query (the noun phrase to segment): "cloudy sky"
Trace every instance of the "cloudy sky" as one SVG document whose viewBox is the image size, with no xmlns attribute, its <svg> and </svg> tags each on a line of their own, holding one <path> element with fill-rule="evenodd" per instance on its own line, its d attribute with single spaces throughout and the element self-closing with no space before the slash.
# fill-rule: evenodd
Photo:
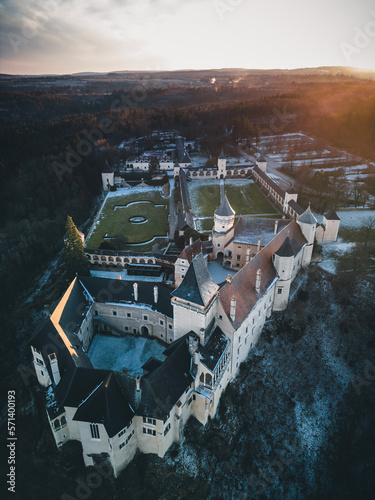
<svg viewBox="0 0 375 500">
<path fill-rule="evenodd" d="M 194 69 L 233 67 L 254 68 L 287 68 L 341 65 L 365 68 L 375 68 L 375 0 L 0 0 L 1 37 L 0 44 L 0 72 L 15 74 L 69 73 L 87 71 Z"/>
</svg>

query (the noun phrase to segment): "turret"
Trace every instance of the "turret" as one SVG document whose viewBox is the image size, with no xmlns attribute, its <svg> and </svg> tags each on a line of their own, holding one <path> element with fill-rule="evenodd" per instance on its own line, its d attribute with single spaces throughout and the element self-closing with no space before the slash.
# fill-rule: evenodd
<svg viewBox="0 0 375 500">
<path fill-rule="evenodd" d="M 217 176 L 220 180 L 220 178 L 225 178 L 226 176 L 226 159 L 223 151 L 222 149 L 221 153 L 218 158 L 218 172 Z"/>
<path fill-rule="evenodd" d="M 113 170 L 106 161 L 106 165 L 102 173 L 102 180 L 103 190 L 105 191 L 109 191 L 111 187 L 115 186 L 114 185 L 114 174 Z"/>
<path fill-rule="evenodd" d="M 323 241 L 336 241 L 337 239 L 340 222 L 340 219 L 335 211 L 333 209 L 323 216 L 323 224 L 324 228 Z"/>
<path fill-rule="evenodd" d="M 279 277 L 279 279 L 276 286 L 273 309 L 278 311 L 283 310 L 287 307 L 293 270 L 295 254 L 288 234 L 286 238 L 279 248 L 273 256 L 273 263 L 276 271 Z"/>
<path fill-rule="evenodd" d="M 233 227 L 235 218 L 235 212 L 229 203 L 229 202 L 225 194 L 220 206 L 216 210 L 214 214 L 214 231 L 218 233 L 226 233 L 229 229 Z"/>
<path fill-rule="evenodd" d="M 313 214 L 309 205 L 306 211 L 297 217 L 297 222 L 299 225 L 303 234 L 307 241 L 307 245 L 305 247 L 303 252 L 302 267 L 306 267 L 310 264 L 311 260 L 314 242 L 317 223 L 317 220 Z"/>
<path fill-rule="evenodd" d="M 263 154 L 261 153 L 259 158 L 257 159 L 256 163 L 258 167 L 261 171 L 266 172 L 267 166 L 267 162 Z"/>
</svg>

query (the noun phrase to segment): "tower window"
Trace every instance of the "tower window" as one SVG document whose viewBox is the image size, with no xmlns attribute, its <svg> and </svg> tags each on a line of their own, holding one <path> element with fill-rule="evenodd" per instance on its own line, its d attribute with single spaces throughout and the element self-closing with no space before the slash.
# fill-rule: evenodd
<svg viewBox="0 0 375 500">
<path fill-rule="evenodd" d="M 94 439 L 100 439 L 99 430 L 99 428 L 97 424 L 90 424 L 90 428 L 91 438 Z"/>
</svg>

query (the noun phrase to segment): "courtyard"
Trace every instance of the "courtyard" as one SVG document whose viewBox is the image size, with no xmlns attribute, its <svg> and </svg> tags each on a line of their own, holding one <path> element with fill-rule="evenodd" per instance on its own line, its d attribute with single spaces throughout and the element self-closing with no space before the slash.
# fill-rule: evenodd
<svg viewBox="0 0 375 500">
<path fill-rule="evenodd" d="M 115 250 L 150 251 L 155 244 L 165 240 L 168 230 L 169 201 L 163 198 L 159 189 L 146 186 L 139 188 L 125 188 L 109 194 L 103 207 L 93 227 L 88 236 L 86 243 L 87 248 L 98 249 L 103 242 L 107 243 Z"/>
<path fill-rule="evenodd" d="M 267 199 L 258 189 L 252 180 L 246 179 L 241 179 L 237 180 L 231 179 L 225 181 L 224 188 L 230 203 L 236 213 L 236 219 L 240 216 L 252 216 L 277 218 L 281 216 Z M 209 180 L 200 180 L 189 182 L 188 187 L 197 231 L 206 232 L 211 231 L 214 223 L 214 213 L 216 209 L 220 204 L 220 180 L 216 179 Z"/>
<path fill-rule="evenodd" d="M 92 364 L 95 369 L 100 369 L 120 371 L 125 367 L 131 375 L 143 374 L 142 366 L 147 362 L 151 356 L 161 361 L 164 361 L 163 351 L 166 350 L 164 346 L 156 340 L 150 340 L 145 338 L 128 335 L 124 337 L 113 337 L 100 334 L 96 334 L 88 352 L 88 356 Z"/>
</svg>

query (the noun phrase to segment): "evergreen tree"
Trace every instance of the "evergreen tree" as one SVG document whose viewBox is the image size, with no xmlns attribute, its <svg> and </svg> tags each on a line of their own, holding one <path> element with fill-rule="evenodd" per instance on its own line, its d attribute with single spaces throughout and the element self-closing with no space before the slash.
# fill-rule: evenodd
<svg viewBox="0 0 375 500">
<path fill-rule="evenodd" d="M 68 274 L 71 278 L 76 274 L 85 275 L 89 275 L 89 263 L 84 251 L 82 240 L 74 223 L 71 217 L 67 216 L 66 229 L 64 241 L 64 255 L 65 267 Z"/>
</svg>

